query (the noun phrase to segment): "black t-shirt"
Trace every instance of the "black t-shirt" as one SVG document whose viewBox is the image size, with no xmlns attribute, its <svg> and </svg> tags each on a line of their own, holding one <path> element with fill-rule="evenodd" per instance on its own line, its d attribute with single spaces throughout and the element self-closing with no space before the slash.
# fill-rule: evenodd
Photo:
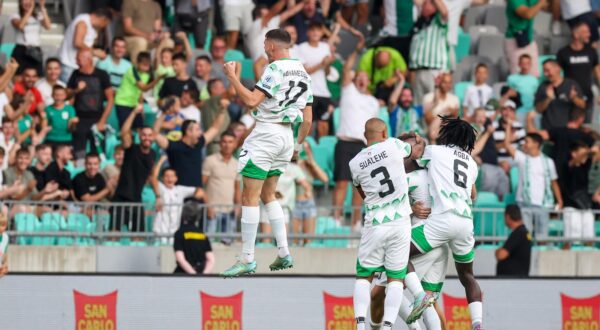
<svg viewBox="0 0 600 330">
<path fill-rule="evenodd" d="M 201 136 L 198 143 L 194 146 L 190 146 L 181 141 L 174 142 L 170 142 L 166 152 L 168 156 L 170 166 L 175 170 L 178 178 L 178 185 L 194 187 L 202 187 L 201 172 L 203 160 L 203 150 L 205 146 L 205 140 L 204 136 Z"/>
<path fill-rule="evenodd" d="M 205 267 L 206 261 L 206 253 L 212 251 L 211 245 L 209 240 L 203 232 L 196 226 L 188 224 L 182 224 L 181 226 L 174 235 L 174 251 L 184 251 L 185 258 L 188 262 L 198 273 L 202 273 Z M 185 272 L 177 263 L 176 273 Z"/>
<path fill-rule="evenodd" d="M 572 88 L 575 88 L 579 96 L 582 96 L 581 88 L 577 82 L 568 78 L 564 78 L 563 82 L 558 87 L 554 88 L 555 100 L 551 101 L 547 108 L 543 113 L 542 118 L 542 124 L 543 128 L 548 130 L 557 127 L 565 127 L 569 119 L 570 110 L 575 107 L 575 104 L 571 101 L 569 96 Z M 535 103 L 543 101 L 547 98 L 546 90 L 550 82 L 544 82 L 539 86 L 535 96 Z"/>
<path fill-rule="evenodd" d="M 171 77 L 165 79 L 163 84 L 159 92 L 159 97 L 162 98 L 174 95 L 174 96 L 181 97 L 183 91 L 191 91 L 193 90 L 198 91 L 198 87 L 193 79 L 189 78 L 186 80 L 180 80 L 175 77 Z"/>
<path fill-rule="evenodd" d="M 143 188 L 152 170 L 156 156 L 155 152 L 151 150 L 147 153 L 142 152 L 141 147 L 137 144 L 133 144 L 127 149 L 125 149 L 124 158 L 118 183 L 113 200 L 113 201 L 134 202 L 141 202 L 141 196 Z"/>
<path fill-rule="evenodd" d="M 502 261 L 498 261 L 497 266 L 497 276 L 506 275 L 513 275 L 528 276 L 529 272 L 532 243 L 530 234 L 523 223 L 522 225 L 514 229 L 502 247 L 509 252 L 508 258 Z"/>
<path fill-rule="evenodd" d="M 591 207 L 591 199 L 588 193 L 589 178 L 589 174 L 593 160 L 589 159 L 586 163 L 578 167 L 569 167 L 567 162 L 566 167 L 565 173 L 568 173 L 568 179 L 561 181 L 561 193 L 563 197 L 565 207 L 573 207 L 579 209 L 585 209 Z M 582 202 L 588 205 L 581 205 Z"/>
<path fill-rule="evenodd" d="M 568 45 L 560 50 L 557 54 L 557 60 L 564 71 L 565 76 L 578 82 L 588 102 L 593 101 L 592 86 L 592 81 L 594 69 L 599 63 L 597 51 L 587 44 L 581 51 L 575 51 Z"/>
<path fill-rule="evenodd" d="M 75 176 L 73 180 L 73 191 L 75 196 L 77 200 L 81 200 L 82 196 L 86 194 L 95 194 L 102 190 L 106 188 L 106 183 L 102 175 L 98 173 L 93 177 L 89 177 L 83 172 Z"/>
<path fill-rule="evenodd" d="M 41 192 L 44 188 L 46 184 L 46 177 L 45 170 L 39 170 L 34 166 L 30 166 L 29 170 L 33 175 L 36 181 L 36 189 Z"/>
<path fill-rule="evenodd" d="M 86 84 L 86 88 L 75 95 L 73 105 L 76 111 L 77 116 L 83 119 L 92 119 L 99 120 L 101 117 L 104 109 L 102 104 L 105 100 L 105 90 L 111 88 L 110 77 L 106 71 L 96 68 L 92 74 L 84 74 L 77 70 L 73 72 L 67 84 L 68 89 L 77 89 L 79 82 L 83 80 Z"/>
<path fill-rule="evenodd" d="M 45 178 L 46 182 L 54 181 L 58 183 L 60 190 L 69 190 L 72 188 L 72 184 L 70 172 L 64 168 L 61 170 L 58 165 L 56 161 L 54 161 L 48 165 L 45 170 Z"/>
<path fill-rule="evenodd" d="M 566 178 L 567 163 L 570 156 L 570 152 L 569 150 L 572 143 L 576 141 L 582 141 L 591 147 L 595 141 L 592 136 L 580 130 L 565 127 L 561 127 L 548 130 L 549 138 L 554 144 L 552 155 L 557 171 L 559 181 L 563 181 L 562 179 Z"/>
</svg>

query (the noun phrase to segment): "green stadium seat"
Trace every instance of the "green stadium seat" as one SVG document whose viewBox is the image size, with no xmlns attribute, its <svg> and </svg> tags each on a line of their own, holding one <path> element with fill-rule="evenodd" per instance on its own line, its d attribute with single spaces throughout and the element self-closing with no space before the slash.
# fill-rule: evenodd
<svg viewBox="0 0 600 330">
<path fill-rule="evenodd" d="M 212 30 L 210 29 L 208 29 L 206 33 L 206 39 L 204 47 L 204 50 L 208 52 L 209 50 L 210 52 L 210 45 L 212 41 Z"/>
<path fill-rule="evenodd" d="M 252 59 L 250 59 L 245 58 L 241 60 L 242 67 L 241 74 L 241 78 L 244 79 L 255 80 L 254 67 L 253 68 L 254 62 Z"/>
<path fill-rule="evenodd" d="M 328 153 L 327 146 L 319 144 L 312 148 L 313 153 L 313 157 L 314 157 L 316 162 L 321 168 L 328 176 L 331 183 L 333 176 L 333 168 L 330 164 L 328 157 Z"/>
<path fill-rule="evenodd" d="M 9 59 L 10 59 L 11 56 L 16 45 L 15 43 L 4 43 L 0 44 L 0 52 L 6 54 L 6 58 Z"/>
<path fill-rule="evenodd" d="M 388 136 L 391 136 L 392 130 L 391 131 L 390 119 L 388 109 L 387 107 L 381 107 L 380 109 L 378 118 L 384 121 L 388 130 Z"/>
<path fill-rule="evenodd" d="M 561 237 L 563 236 L 564 228 L 564 224 L 563 220 L 549 220 L 548 227 L 548 232 L 549 236 L 557 237 Z"/>
<path fill-rule="evenodd" d="M 456 63 L 460 63 L 461 60 L 465 57 L 469 55 L 470 51 L 471 38 L 469 34 L 464 32 L 459 26 L 458 38 L 458 42 L 457 45 L 455 49 L 455 53 Z"/>
<path fill-rule="evenodd" d="M 497 244 L 480 244 L 476 246 L 476 249 L 481 250 L 495 250 L 499 248 L 501 246 Z"/>
<path fill-rule="evenodd" d="M 317 235 L 321 235 L 325 233 L 328 229 L 337 227 L 337 224 L 333 217 L 325 216 L 319 216 L 321 217 L 317 217 L 315 227 L 315 234 Z"/>
<path fill-rule="evenodd" d="M 512 192 L 516 195 L 519 179 L 519 170 L 517 166 L 511 168 L 509 174 L 510 178 L 510 182 L 511 192 Z"/>
<path fill-rule="evenodd" d="M 40 220 L 37 224 L 35 231 L 40 232 L 59 232 L 60 228 L 61 220 L 64 220 L 64 217 L 59 213 L 46 213 L 41 216 Z M 57 237 L 47 236 L 42 237 L 33 237 L 33 245 L 55 245 L 57 242 Z"/>
<path fill-rule="evenodd" d="M 145 185 L 142 191 L 142 204 L 143 202 L 145 208 L 154 210 L 156 202 L 156 197 L 153 190 L 149 185 Z"/>
<path fill-rule="evenodd" d="M 148 244 L 144 241 L 131 241 L 129 244 L 129 246 L 144 247 L 148 246 Z"/>
<path fill-rule="evenodd" d="M 337 133 L 340 123 L 340 113 L 341 111 L 339 107 L 336 107 L 334 110 L 332 118 L 334 129 L 334 133 Z"/>
<path fill-rule="evenodd" d="M 39 222 L 37 216 L 31 213 L 17 213 L 14 218 L 15 226 L 15 230 L 18 232 L 34 232 L 36 229 Z M 17 239 L 17 244 L 22 245 L 30 245 L 33 241 L 33 237 L 29 236 L 25 237 L 20 235 Z"/>
<path fill-rule="evenodd" d="M 122 244 L 118 241 L 106 241 L 101 244 L 104 246 L 121 246 Z"/>
<path fill-rule="evenodd" d="M 74 162 L 68 162 L 65 168 L 70 174 L 72 179 L 78 174 L 86 170 L 85 169 L 84 167 L 74 167 L 76 166 L 72 163 Z"/>
<path fill-rule="evenodd" d="M 466 90 L 469 86 L 473 84 L 472 82 L 468 81 L 463 81 L 456 83 L 454 86 L 454 94 L 459 98 L 461 106 L 463 104 L 463 100 L 466 92 Z"/>
<path fill-rule="evenodd" d="M 332 169 L 333 169 L 335 163 L 334 162 L 334 157 L 335 147 L 337 143 L 337 137 L 333 136 L 324 136 L 319 139 L 319 145 L 323 147 L 327 154 L 326 157 L 328 163 L 328 167 Z"/>
<path fill-rule="evenodd" d="M 314 148 L 317 144 L 317 143 L 313 137 L 311 136 L 307 136 L 305 140 L 308 144 L 309 144 L 310 148 Z"/>
<path fill-rule="evenodd" d="M 516 203 L 516 198 L 515 193 L 509 193 L 504 196 L 504 203 L 505 205 L 514 204 Z"/>
<path fill-rule="evenodd" d="M 118 132 L 120 131 L 120 127 L 117 114 L 116 107 L 113 107 L 113 108 L 107 120 L 107 124 L 111 126 L 114 130 Z"/>
<path fill-rule="evenodd" d="M 72 217 L 68 217 L 66 220 L 62 214 L 59 218 L 60 231 L 67 232 L 79 232 L 78 223 L 74 221 L 70 221 Z M 74 245 L 76 241 L 77 241 L 75 237 L 61 236 L 57 238 L 57 245 L 62 246 L 69 246 Z"/>
<path fill-rule="evenodd" d="M 498 236 L 507 234 L 507 230 L 504 224 L 504 203 L 500 202 L 497 195 L 490 192 L 478 192 L 476 200 L 474 204 L 474 208 L 497 209 L 496 211 L 485 211 L 483 212 L 475 211 L 473 220 L 474 222 L 474 234 L 477 236 Z"/>
<path fill-rule="evenodd" d="M 224 59 L 226 62 L 231 61 L 235 61 L 242 62 L 245 58 L 245 56 L 243 52 L 235 49 L 228 49 L 225 54 Z"/>
<path fill-rule="evenodd" d="M 330 248 L 348 248 L 349 239 L 323 239 L 323 246 Z M 341 226 L 339 227 L 331 228 L 326 230 L 324 234 L 335 235 L 351 235 L 351 228 L 347 226 Z"/>
<path fill-rule="evenodd" d="M 75 231 L 82 234 L 86 234 L 95 232 L 96 228 L 96 224 L 91 221 L 87 215 L 79 213 L 70 213 L 67 217 L 67 222 L 71 224 L 75 227 Z M 78 245 L 92 245 L 96 242 L 94 239 L 87 237 L 77 237 L 76 241 Z"/>
</svg>

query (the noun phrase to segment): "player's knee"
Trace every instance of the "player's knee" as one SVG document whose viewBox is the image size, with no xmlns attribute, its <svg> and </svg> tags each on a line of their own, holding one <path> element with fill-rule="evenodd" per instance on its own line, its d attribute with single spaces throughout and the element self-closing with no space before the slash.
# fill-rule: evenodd
<svg viewBox="0 0 600 330">
<path fill-rule="evenodd" d="M 269 203 L 276 200 L 276 197 L 275 192 L 268 192 L 263 191 L 262 193 L 261 191 L 260 197 L 261 201 L 265 204 Z"/>
<path fill-rule="evenodd" d="M 242 205 L 247 206 L 258 206 L 259 204 L 259 197 L 260 196 L 251 194 L 248 192 L 244 192 L 242 195 Z"/>
</svg>

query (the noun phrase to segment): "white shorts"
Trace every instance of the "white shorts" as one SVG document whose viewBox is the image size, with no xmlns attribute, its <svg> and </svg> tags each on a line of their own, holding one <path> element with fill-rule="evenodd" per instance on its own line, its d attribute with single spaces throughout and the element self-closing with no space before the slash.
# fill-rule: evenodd
<svg viewBox="0 0 600 330">
<path fill-rule="evenodd" d="M 272 176 L 283 174 L 293 155 L 294 151 L 294 145 L 293 132 L 289 124 L 266 123 L 257 121 L 255 127 L 245 141 L 240 152 L 238 163 L 238 171 L 242 176 L 262 180 Z"/>
<path fill-rule="evenodd" d="M 394 279 L 403 279 L 407 273 L 408 260 L 410 249 L 410 220 L 407 218 L 395 220 L 392 224 L 388 223 L 380 225 L 372 226 L 363 228 L 362 235 L 358 251 L 357 266 L 357 277 L 369 277 L 373 274 L 379 272 L 386 272 L 388 277 Z"/>
<path fill-rule="evenodd" d="M 473 262 L 474 256 L 474 249 L 473 220 L 468 218 L 458 216 L 452 212 L 449 211 L 442 214 L 430 215 L 423 225 L 417 226 L 412 229 L 412 241 L 419 250 L 423 253 L 427 253 L 431 251 L 435 248 L 447 243 L 452 251 L 455 262 L 462 263 L 469 263 Z"/>
<path fill-rule="evenodd" d="M 221 11 L 226 31 L 240 31 L 245 34 L 250 28 L 253 21 L 252 16 L 252 12 L 254 8 L 254 3 L 242 5 L 236 6 L 224 6 Z"/>
<path fill-rule="evenodd" d="M 440 292 L 447 273 L 449 249 L 446 243 L 428 253 L 411 258 L 410 261 L 413 265 L 415 269 L 415 272 L 420 280 L 425 291 Z M 382 272 L 373 281 L 373 285 L 383 286 L 387 286 L 387 278 L 386 274 Z"/>
</svg>

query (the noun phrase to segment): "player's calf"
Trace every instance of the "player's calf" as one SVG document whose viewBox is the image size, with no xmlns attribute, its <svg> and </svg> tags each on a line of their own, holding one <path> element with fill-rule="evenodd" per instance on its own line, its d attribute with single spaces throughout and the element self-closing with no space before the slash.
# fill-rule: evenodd
<svg viewBox="0 0 600 330">
<path fill-rule="evenodd" d="M 457 272 L 458 272 L 459 279 L 465 290 L 472 322 L 473 329 L 482 329 L 483 308 L 482 305 L 482 295 L 481 290 L 474 276 L 472 267 L 473 263 L 471 262 L 465 263 L 455 262 Z"/>
</svg>

